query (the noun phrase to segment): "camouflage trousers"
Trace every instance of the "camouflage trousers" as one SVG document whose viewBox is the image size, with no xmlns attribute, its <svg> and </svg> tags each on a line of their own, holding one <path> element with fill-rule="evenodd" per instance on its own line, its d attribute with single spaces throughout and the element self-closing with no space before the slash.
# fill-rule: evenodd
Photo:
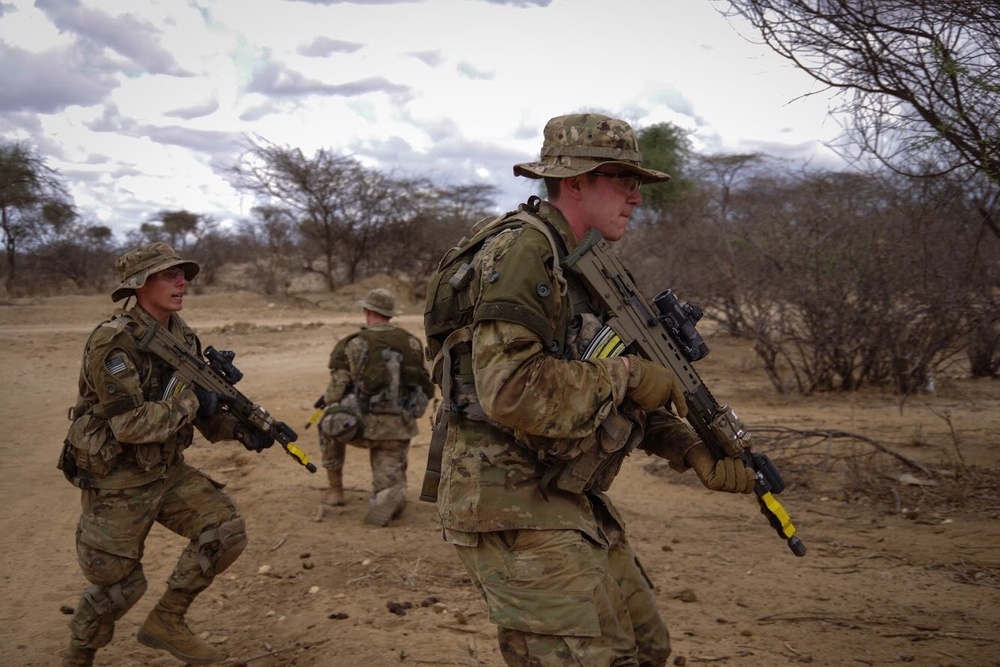
<svg viewBox="0 0 1000 667">
<path fill-rule="evenodd" d="M 175 533 L 189 539 L 167 583 L 170 588 L 195 596 L 209 586 L 215 575 L 210 556 L 198 542 L 206 531 L 239 518 L 233 500 L 222 490 L 222 485 L 182 462 L 172 466 L 165 478 L 144 486 L 125 489 L 87 489 L 82 491 L 82 512 L 77 528 L 76 541 L 78 561 L 85 577 L 92 584 L 83 594 L 70 623 L 72 647 L 95 650 L 108 644 L 113 636 L 115 622 L 140 599 L 147 586 L 141 563 L 145 540 L 154 523 L 159 523 Z"/>
<path fill-rule="evenodd" d="M 368 450 L 373 477 L 372 488 L 372 497 L 385 489 L 396 487 L 405 492 L 408 453 L 410 441 L 406 439 L 402 440 L 379 440 L 360 439 L 350 442 L 350 445 Z M 346 444 L 321 436 L 320 443 L 322 454 L 321 464 L 324 468 L 332 470 L 342 470 L 345 462 L 346 454 Z"/>
<path fill-rule="evenodd" d="M 660 616 L 650 583 L 624 534 L 609 547 L 596 543 L 577 530 L 515 530 L 481 533 L 475 546 L 456 545 L 459 557 L 488 604 L 490 619 L 497 625 L 500 650 L 508 665 L 556 666 L 577 665 L 595 666 L 664 665 L 670 653 L 669 632 Z"/>
</svg>

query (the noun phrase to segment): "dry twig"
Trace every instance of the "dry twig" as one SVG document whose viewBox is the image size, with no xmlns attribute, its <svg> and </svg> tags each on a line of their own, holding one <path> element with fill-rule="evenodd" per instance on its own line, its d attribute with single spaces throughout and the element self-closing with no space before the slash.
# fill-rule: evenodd
<svg viewBox="0 0 1000 667">
<path fill-rule="evenodd" d="M 934 476 L 932 472 L 920 463 L 893 450 L 881 443 L 867 436 L 837 429 L 796 429 L 780 426 L 758 426 L 754 428 L 754 433 L 766 433 L 777 434 L 778 439 L 786 439 L 793 436 L 803 438 L 819 438 L 824 440 L 845 439 L 851 439 L 860 441 L 870 445 L 877 450 L 895 458 L 912 468 L 920 471 L 929 476 Z"/>
</svg>

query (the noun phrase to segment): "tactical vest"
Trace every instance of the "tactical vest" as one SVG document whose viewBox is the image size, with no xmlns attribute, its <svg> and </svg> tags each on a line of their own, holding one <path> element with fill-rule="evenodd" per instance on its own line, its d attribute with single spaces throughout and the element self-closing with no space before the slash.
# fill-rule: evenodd
<svg viewBox="0 0 1000 667">
<path fill-rule="evenodd" d="M 139 406 L 144 401 L 163 400 L 171 369 L 156 358 L 148 358 L 139 370 L 142 395 L 124 396 L 117 403 L 107 406 L 78 394 L 76 404 L 67 411 L 70 424 L 57 465 L 69 482 L 79 488 L 101 487 L 115 488 L 100 479 L 113 471 L 120 460 L 124 458 L 145 472 L 151 481 L 159 474 L 154 469 L 157 465 L 171 462 L 190 442 L 190 435 L 178 431 L 175 436 L 162 443 L 123 446 L 115 439 L 108 423 L 109 419 Z M 99 324 L 92 330 L 84 346 L 80 375 L 90 395 L 97 394 L 89 373 L 88 358 L 93 338 L 103 328 L 127 332 L 135 338 L 134 317 L 128 310 L 116 309 L 110 318 Z M 195 337 L 184 342 L 196 346 L 200 357 L 200 344 Z M 143 475 L 139 475 L 135 484 L 142 480 Z"/>
<path fill-rule="evenodd" d="M 569 326 L 583 317 L 593 317 L 586 286 L 575 278 L 567 279 L 563 272 L 576 260 L 567 252 L 557 231 L 539 213 L 539 198 L 534 196 L 514 211 L 480 221 L 471 228 L 469 235 L 446 253 L 428 284 L 424 321 L 427 341 L 426 356 L 432 364 L 432 378 L 442 389 L 442 401 L 434 420 L 426 473 L 420 499 L 432 502 L 436 499 L 448 419 L 446 413 L 456 413 L 467 419 L 483 421 L 517 440 L 515 430 L 491 420 L 483 411 L 476 393 L 472 367 L 471 347 L 475 301 L 481 276 L 476 275 L 475 265 L 476 255 L 493 237 L 507 229 L 528 225 L 542 233 L 550 244 L 553 256 L 552 281 L 561 298 L 568 297 L 569 305 L 552 332 L 538 331 L 543 340 L 549 341 L 548 353 L 559 358 L 574 358 L 573 348 L 581 327 Z M 642 425 L 635 420 L 614 412 L 610 414 L 595 434 L 580 443 L 581 455 L 570 461 L 551 466 L 542 480 L 543 496 L 550 484 L 565 491 L 579 493 L 597 488 L 606 489 L 617 473 L 624 458 L 641 438 Z M 476 313 L 476 318 L 519 320 L 502 312 Z"/>
</svg>

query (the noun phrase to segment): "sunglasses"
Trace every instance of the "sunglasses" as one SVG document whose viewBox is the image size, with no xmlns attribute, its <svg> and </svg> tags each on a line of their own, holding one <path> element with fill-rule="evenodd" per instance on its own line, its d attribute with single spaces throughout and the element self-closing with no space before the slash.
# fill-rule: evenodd
<svg viewBox="0 0 1000 667">
<path fill-rule="evenodd" d="M 589 173 L 596 176 L 620 180 L 627 194 L 631 194 L 639 190 L 642 184 L 641 177 L 631 173 L 611 173 L 594 170 Z"/>
</svg>

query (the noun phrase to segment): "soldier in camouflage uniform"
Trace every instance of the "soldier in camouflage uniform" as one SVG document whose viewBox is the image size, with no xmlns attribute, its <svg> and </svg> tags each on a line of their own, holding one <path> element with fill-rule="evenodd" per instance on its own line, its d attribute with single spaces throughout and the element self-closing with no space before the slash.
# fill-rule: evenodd
<svg viewBox="0 0 1000 667">
<path fill-rule="evenodd" d="M 621 516 L 605 492 L 633 446 L 666 459 L 678 472 L 692 467 L 708 489 L 749 494 L 755 474 L 736 459 L 717 461 L 683 420 L 687 408 L 681 387 L 671 370 L 633 355 L 585 360 L 583 352 L 602 324 L 585 288 L 568 270 L 557 277 L 552 266 L 595 228 L 610 242 L 621 239 L 633 209 L 642 202 L 641 184 L 667 181 L 670 175 L 642 167 L 637 139 L 627 122 L 596 114 L 575 114 L 551 119 L 545 128 L 540 161 L 515 165 L 514 175 L 545 179 L 548 199 L 526 209 L 541 225 L 508 226 L 489 238 L 475 255 L 468 292 L 474 315 L 469 336 L 450 335 L 441 352 L 448 426 L 436 499 L 445 540 L 453 545 L 488 606 L 504 659 L 511 665 L 664 665 L 670 652 L 669 632 L 657 609 L 651 583 L 627 540 Z M 429 294 L 428 313 L 447 307 Z M 594 471 L 583 485 L 577 483 L 580 471 Z"/>
<path fill-rule="evenodd" d="M 191 445 L 195 427 L 210 441 L 235 439 L 254 452 L 271 446 L 274 440 L 257 430 L 247 434 L 231 415 L 216 411 L 219 396 L 177 381 L 171 368 L 157 356 L 138 348 L 135 332 L 157 322 L 199 357 L 202 348 L 196 335 L 179 316 L 187 283 L 200 271 L 197 263 L 179 258 L 169 245 L 155 242 L 125 253 L 115 264 L 121 282 L 112 295 L 113 301 L 127 301 L 92 332 L 85 346 L 79 381 L 79 398 L 70 413 L 71 424 L 59 465 L 68 479 L 82 490 L 82 511 L 76 534 L 78 562 L 91 585 L 84 591 L 70 624 L 71 638 L 64 665 L 92 665 L 96 651 L 111 641 L 116 623 L 141 597 L 148 586 L 141 563 L 145 539 L 155 521 L 189 540 L 167 582 L 166 591 L 142 624 L 136 638 L 144 645 L 167 651 L 190 664 L 211 664 L 221 657 L 217 650 L 191 632 L 183 617 L 196 596 L 237 559 L 248 543 L 243 519 L 221 484 L 186 464 L 182 452 Z M 137 301 L 131 309 L 123 309 L 133 295 Z"/>
<path fill-rule="evenodd" d="M 410 440 L 417 434 L 416 419 L 423 415 L 434 389 L 423 362 L 423 349 L 420 341 L 407 331 L 390 323 L 394 314 L 394 297 L 389 290 L 378 288 L 370 291 L 361 305 L 366 325 L 358 332 L 339 341 L 331 353 L 329 364 L 331 379 L 324 397 L 328 407 L 319 424 L 322 464 L 327 471 L 329 487 L 324 493 L 323 503 L 332 506 L 344 505 L 342 474 L 347 444 L 368 449 L 373 476 L 373 484 L 365 523 L 382 527 L 405 507 L 406 471 Z"/>
</svg>

